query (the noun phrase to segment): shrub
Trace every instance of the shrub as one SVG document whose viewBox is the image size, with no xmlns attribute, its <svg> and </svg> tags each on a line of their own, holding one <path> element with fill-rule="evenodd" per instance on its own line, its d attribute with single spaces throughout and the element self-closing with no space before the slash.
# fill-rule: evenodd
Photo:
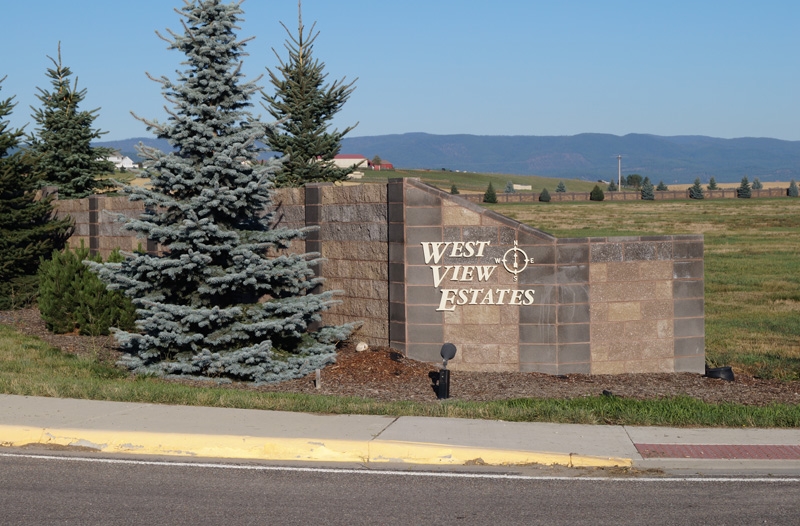
<svg viewBox="0 0 800 526">
<path fill-rule="evenodd" d="M 604 199 L 604 194 L 602 190 L 598 185 L 595 185 L 590 194 L 590 200 L 593 201 L 603 201 Z"/>
<path fill-rule="evenodd" d="M 667 185 L 662 181 L 661 180 L 656 188 L 657 191 L 668 191 L 669 189 Z"/>
<path fill-rule="evenodd" d="M 709 190 L 714 190 L 718 189 L 718 187 L 715 178 L 712 176 L 710 179 L 708 187 Z"/>
<path fill-rule="evenodd" d="M 460 194 L 460 193 L 456 185 L 454 183 L 451 187 L 450 191 L 451 195 L 456 195 Z"/>
<path fill-rule="evenodd" d="M 48 262 L 42 259 L 39 271 L 39 309 L 48 329 L 55 333 L 68 333 L 77 329 L 82 335 L 107 335 L 111 326 L 131 331 L 135 325 L 135 310 L 130 300 L 120 292 L 107 290 L 105 286 L 96 275 L 92 273 L 84 261 L 102 262 L 102 257 L 89 255 L 89 250 L 82 246 L 74 251 L 68 248 L 62 252 L 54 251 L 52 257 Z M 116 249 L 108 258 L 108 263 L 120 263 L 123 258 Z"/>
<path fill-rule="evenodd" d="M 752 185 L 752 189 L 759 190 L 763 189 L 763 185 L 758 178 L 754 178 Z"/>
<path fill-rule="evenodd" d="M 787 191 L 787 195 L 790 197 L 798 197 L 798 187 L 794 179 L 792 179 L 790 183 L 789 187 Z"/>
<path fill-rule="evenodd" d="M 693 186 L 689 188 L 688 193 L 690 199 L 704 199 L 704 194 L 703 189 L 700 183 L 700 179 L 698 177 L 694 182 Z"/>
<path fill-rule="evenodd" d="M 613 180 L 608 184 L 607 191 L 611 192 L 615 192 L 619 190 L 617 183 Z"/>
<path fill-rule="evenodd" d="M 512 181 L 508 181 L 505 186 L 504 193 L 515 193 L 516 189 L 515 191 L 514 185 Z"/>
<path fill-rule="evenodd" d="M 546 203 L 551 201 L 551 197 L 547 189 L 543 187 L 543 189 L 539 196 L 539 200 L 540 202 L 544 202 Z"/>
<path fill-rule="evenodd" d="M 560 181 L 557 186 L 555 190 L 557 192 L 562 193 L 567 191 L 567 189 L 563 181 Z"/>
<path fill-rule="evenodd" d="M 497 198 L 495 190 L 492 183 L 491 181 L 485 193 L 483 198 L 483 202 L 488 203 L 497 203 Z"/>
<path fill-rule="evenodd" d="M 741 181 L 740 187 L 737 188 L 737 198 L 751 198 L 751 188 L 747 177 L 745 175 Z"/>
</svg>

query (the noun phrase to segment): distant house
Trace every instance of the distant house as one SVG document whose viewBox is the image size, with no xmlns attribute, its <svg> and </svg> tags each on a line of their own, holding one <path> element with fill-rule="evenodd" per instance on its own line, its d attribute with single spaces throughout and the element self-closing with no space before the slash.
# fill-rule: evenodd
<svg viewBox="0 0 800 526">
<path fill-rule="evenodd" d="M 369 161 L 367 166 L 373 170 L 394 170 L 394 166 L 387 161 L 381 159 L 381 162 L 377 164 Z"/>
<path fill-rule="evenodd" d="M 362 155 L 358 154 L 339 154 L 334 157 L 333 160 L 334 165 L 340 168 L 344 168 L 359 167 L 363 164 L 368 162 L 367 158 Z"/>
<path fill-rule="evenodd" d="M 135 167 L 134 161 L 128 157 L 118 153 L 105 158 L 114 164 L 117 169 L 131 169 Z"/>
</svg>

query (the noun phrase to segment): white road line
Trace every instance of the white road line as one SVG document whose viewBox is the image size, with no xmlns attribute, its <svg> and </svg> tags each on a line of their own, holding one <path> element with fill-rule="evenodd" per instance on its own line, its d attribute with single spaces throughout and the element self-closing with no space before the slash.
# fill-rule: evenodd
<svg viewBox="0 0 800 526">
<path fill-rule="evenodd" d="M 416 471 L 381 470 L 342 468 L 315 468 L 307 467 L 245 465 L 216 463 L 152 461 L 64 456 L 0 453 L 0 457 L 110 464 L 124 464 L 150 466 L 179 467 L 257 471 L 278 471 L 335 474 L 379 475 L 419 477 L 486 479 L 560 481 L 584 481 L 595 482 L 599 481 L 618 482 L 751 482 L 765 483 L 786 482 L 800 483 L 800 476 L 793 477 L 674 477 L 667 475 L 663 477 L 637 477 L 633 475 L 628 477 L 536 476 L 494 473 L 495 474 Z"/>
</svg>

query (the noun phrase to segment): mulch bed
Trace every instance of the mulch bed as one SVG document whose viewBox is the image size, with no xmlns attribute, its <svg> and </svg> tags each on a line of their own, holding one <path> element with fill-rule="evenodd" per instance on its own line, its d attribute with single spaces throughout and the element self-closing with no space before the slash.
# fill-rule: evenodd
<svg viewBox="0 0 800 526">
<path fill-rule="evenodd" d="M 534 373 L 488 373 L 451 371 L 450 399 L 480 401 L 522 398 L 568 399 L 605 394 L 642 400 L 684 395 L 712 403 L 727 402 L 760 406 L 775 403 L 800 404 L 800 381 L 786 382 L 762 379 L 736 372 L 735 381 L 731 382 L 690 373 L 601 375 L 572 374 L 557 376 Z M 236 384 L 231 387 L 251 389 L 267 392 L 288 392 L 363 397 L 386 401 L 437 401 L 431 376 L 437 374 L 438 366 L 409 359 L 389 348 L 383 347 L 357 352 L 354 344 L 348 343 L 340 349 L 337 361 L 321 371 L 321 385 L 317 389 L 314 376 L 258 387 Z M 0 311 L 0 323 L 13 326 L 22 333 L 38 337 L 55 347 L 73 354 L 95 356 L 106 363 L 114 363 L 120 355 L 113 337 L 94 337 L 71 334 L 56 335 L 48 332 L 36 308 L 16 311 Z"/>
</svg>

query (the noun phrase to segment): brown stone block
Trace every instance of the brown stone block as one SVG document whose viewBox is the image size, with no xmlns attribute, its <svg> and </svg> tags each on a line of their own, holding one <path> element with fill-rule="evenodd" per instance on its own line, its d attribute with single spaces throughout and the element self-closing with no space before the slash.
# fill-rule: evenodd
<svg viewBox="0 0 800 526">
<path fill-rule="evenodd" d="M 642 319 L 671 319 L 673 316 L 673 301 L 667 299 L 663 300 L 657 300 L 641 302 Z"/>
<path fill-rule="evenodd" d="M 462 314 L 463 310 L 458 308 L 453 311 L 446 311 L 444 314 L 444 324 L 458 324 L 462 323 Z"/>
<path fill-rule="evenodd" d="M 516 345 L 519 338 L 519 330 L 517 326 L 479 325 L 470 325 L 463 324 L 459 325 L 446 325 L 444 335 L 446 340 L 454 343 L 461 342 L 475 344 L 501 344 Z"/>
<path fill-rule="evenodd" d="M 515 372 L 519 370 L 519 365 L 514 363 L 508 364 L 485 364 L 479 363 L 475 364 L 469 363 L 459 363 L 447 368 L 458 371 L 481 372 Z"/>
<path fill-rule="evenodd" d="M 467 324 L 484 324 L 501 325 L 500 306 L 490 305 L 465 305 L 455 308 L 462 311 L 462 323 Z"/>
<path fill-rule="evenodd" d="M 609 305 L 608 303 L 592 303 L 590 308 L 591 322 L 603 322 L 608 321 Z"/>
<path fill-rule="evenodd" d="M 608 304 L 608 321 L 614 322 L 619 321 L 638 320 L 642 318 L 641 306 L 639 302 L 617 302 Z"/>
<path fill-rule="evenodd" d="M 388 301 L 346 298 L 346 301 L 336 307 L 336 312 L 343 315 L 351 316 L 357 318 L 375 318 L 388 319 L 389 306 Z"/>
<path fill-rule="evenodd" d="M 612 343 L 621 339 L 624 333 L 624 323 L 592 323 L 590 331 L 590 335 L 593 346 L 597 343 Z"/>
<path fill-rule="evenodd" d="M 590 280 L 591 283 L 600 282 L 604 282 L 608 281 L 608 263 L 592 263 L 589 270 Z"/>
<path fill-rule="evenodd" d="M 384 281 L 379 281 L 343 278 L 327 278 L 325 284 L 325 290 L 344 290 L 344 297 L 374 299 L 389 301 L 389 291 L 388 284 Z"/>
</svg>

